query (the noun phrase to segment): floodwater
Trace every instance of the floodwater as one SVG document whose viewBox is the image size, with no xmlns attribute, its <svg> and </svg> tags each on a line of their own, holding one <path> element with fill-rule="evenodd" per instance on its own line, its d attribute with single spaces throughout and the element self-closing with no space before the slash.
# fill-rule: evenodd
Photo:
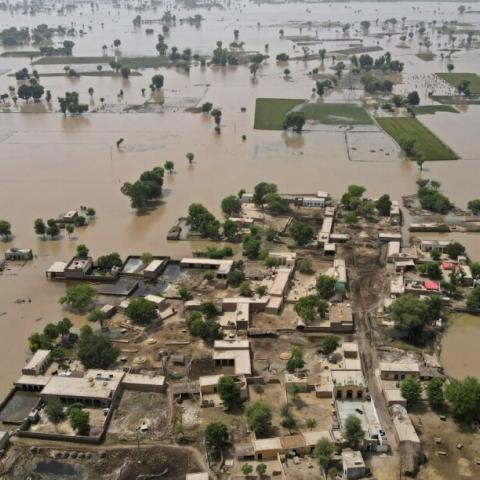
<svg viewBox="0 0 480 480">
<path fill-rule="evenodd" d="M 47 113 L 0 113 L 0 217 L 10 220 L 14 236 L 9 242 L 0 242 L 0 252 L 12 246 L 33 248 L 37 259 L 25 265 L 14 266 L 0 277 L 0 393 L 7 391 L 27 356 L 26 339 L 30 333 L 66 315 L 57 302 L 65 285 L 46 281 L 44 272 L 53 261 L 70 259 L 78 243 L 86 243 L 94 257 L 117 250 L 123 257 L 144 252 L 179 257 L 202 247 L 185 242 L 166 242 L 166 232 L 193 202 L 201 202 L 219 216 L 221 198 L 264 180 L 275 182 L 283 192 L 313 192 L 324 189 L 339 197 L 350 183 L 364 184 L 372 197 L 388 192 L 394 199 L 415 192 L 415 182 L 421 175 L 416 165 L 405 159 L 391 139 L 379 131 L 348 133 L 356 151 L 348 158 L 344 130 L 334 128 L 297 134 L 252 130 L 256 97 L 310 98 L 314 81 L 306 74 L 315 67 L 330 73 L 330 61 L 290 61 L 291 80 L 284 79 L 284 66 L 273 61 L 278 52 L 301 55 L 301 48 L 278 36 L 281 27 L 287 36 L 301 33 L 290 21 L 372 21 L 371 33 L 376 33 L 375 19 L 407 16 L 410 22 L 461 19 L 457 12 L 458 3 L 351 3 L 345 4 L 252 4 L 234 3 L 231 10 L 174 10 L 178 18 L 201 13 L 205 19 L 200 29 L 187 24 L 174 26 L 165 40 L 167 45 L 193 49 L 193 53 L 209 54 L 219 39 L 227 46 L 233 39 L 233 29 L 238 28 L 246 50 L 263 50 L 268 42 L 271 58 L 253 80 L 247 66 L 219 68 L 193 66 L 189 74 L 172 69 L 158 69 L 165 77 L 164 104 L 158 113 L 119 113 L 126 104 L 142 104 L 141 87 L 147 88 L 155 70 L 149 69 L 128 80 L 105 77 L 81 77 L 73 80 L 60 77 L 41 77 L 41 83 L 56 97 L 70 90 L 77 90 L 82 100 L 97 106 L 103 96 L 109 113 L 89 113 L 73 119 L 48 110 L 46 106 L 22 107 L 23 112 L 42 109 Z M 74 55 L 102 55 L 101 46 L 119 38 L 121 55 L 154 55 L 158 25 L 153 25 L 156 34 L 147 36 L 143 28 L 133 29 L 134 11 L 114 10 L 104 4 L 92 16 L 89 4 L 84 4 L 69 16 L 38 14 L 32 17 L 0 11 L 0 27 L 68 24 L 72 23 L 88 32 L 83 38 L 75 36 Z M 445 192 L 461 207 L 478 195 L 478 167 L 480 143 L 475 141 L 480 119 L 480 106 L 468 106 L 461 115 L 443 113 L 420 118 L 464 159 L 454 162 L 430 162 L 424 165 L 424 175 L 441 181 Z M 123 182 L 136 180 L 141 172 L 170 160 L 175 162 L 175 174 L 166 176 L 163 205 L 145 215 L 137 215 L 119 190 Z M 420 47 L 415 39 L 408 50 L 397 48 L 398 38 L 389 38 L 365 37 L 365 46 L 380 45 L 406 64 L 402 83 L 395 88 L 400 93 L 417 87 L 424 101 L 428 90 L 419 76 L 445 70 L 445 63 L 438 58 L 427 63 L 414 56 Z M 93 206 L 98 216 L 88 227 L 77 229 L 73 235 L 53 241 L 40 239 L 33 233 L 33 222 L 36 217 L 49 218 L 81 205 Z M 209 101 L 222 109 L 222 133 L 217 136 L 209 115 L 186 113 L 184 108 Z M 0 92 L 17 82 L 6 75 L 29 64 L 29 58 L 0 58 Z M 473 49 L 455 54 L 456 71 L 478 71 L 479 50 Z M 328 38 L 343 38 L 338 28 L 303 27 L 302 34 Z M 331 101 L 350 101 L 362 97 L 358 90 L 332 93 Z M 345 40 L 315 45 L 330 51 L 349 46 Z M 471 255 L 480 259 L 477 237 L 468 235 Z M 161 18 L 163 7 L 142 13 L 143 18 Z M 39 74 L 61 70 L 62 66 L 38 66 Z M 470 14 L 467 21 L 480 24 L 480 14 Z M 184 154 L 194 152 L 195 162 L 189 166 Z M 92 66 L 74 66 L 78 71 L 96 69 Z M 126 139 L 121 149 L 114 147 L 119 138 Z M 117 101 L 118 90 L 124 90 L 123 100 Z M 95 88 L 92 100 L 87 93 L 89 87 Z M 78 323 L 83 319 L 70 315 Z"/>
<path fill-rule="evenodd" d="M 478 317 L 466 314 L 457 314 L 452 316 L 450 323 L 442 340 L 441 361 L 447 375 L 460 380 L 468 376 L 473 376 L 480 379 L 480 372 L 478 366 L 478 347 L 480 340 L 480 318 Z"/>
</svg>

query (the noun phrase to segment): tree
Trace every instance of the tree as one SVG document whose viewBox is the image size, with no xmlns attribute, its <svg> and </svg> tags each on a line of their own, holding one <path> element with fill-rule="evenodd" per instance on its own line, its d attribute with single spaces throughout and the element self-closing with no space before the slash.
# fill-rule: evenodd
<svg viewBox="0 0 480 480">
<path fill-rule="evenodd" d="M 231 195 L 224 198 L 221 203 L 221 208 L 223 212 L 226 216 L 231 216 L 237 214 L 241 212 L 242 204 L 241 200 L 235 195 Z"/>
<path fill-rule="evenodd" d="M 119 39 L 115 39 L 113 42 L 113 45 L 117 48 L 121 45 L 121 41 Z"/>
<path fill-rule="evenodd" d="M 218 380 L 217 387 L 217 391 L 219 395 L 225 406 L 229 409 L 233 408 L 240 405 L 241 401 L 241 388 L 238 382 L 235 381 L 232 377 L 228 376 L 223 376 Z"/>
<path fill-rule="evenodd" d="M 449 72 L 453 72 L 454 68 L 455 70 L 455 65 L 452 63 L 448 63 L 447 65 L 447 69 Z"/>
<path fill-rule="evenodd" d="M 140 177 L 140 179 L 133 183 L 125 182 L 121 188 L 121 192 L 130 198 L 132 208 L 141 209 L 147 207 L 150 201 L 162 197 L 162 191 L 164 172 L 163 167 L 154 167 L 152 170 L 143 172 Z"/>
<path fill-rule="evenodd" d="M 363 216 L 363 217 L 367 219 L 371 219 L 374 218 L 375 214 L 375 209 L 376 207 L 374 202 L 370 201 L 363 201 L 360 205 L 358 209 L 359 214 Z"/>
<path fill-rule="evenodd" d="M 0 220 L 0 236 L 8 238 L 11 234 L 11 226 L 9 222 L 5 220 Z"/>
<path fill-rule="evenodd" d="M 191 228 L 191 229 L 199 232 L 202 237 L 207 237 L 214 238 L 218 236 L 218 231 L 220 227 L 220 223 L 215 219 L 214 215 L 207 210 L 202 204 L 194 203 L 189 206 L 187 219 L 187 223 Z"/>
<path fill-rule="evenodd" d="M 222 447 L 227 442 L 229 434 L 227 426 L 221 422 L 212 422 L 206 427 L 205 432 L 205 437 L 206 443 L 216 450 Z"/>
<path fill-rule="evenodd" d="M 173 173 L 174 169 L 174 163 L 171 161 L 166 161 L 164 165 L 165 170 L 166 170 L 171 174 Z"/>
<path fill-rule="evenodd" d="M 296 428 L 297 424 L 296 420 L 294 416 L 288 407 L 288 405 L 284 405 L 286 406 L 282 409 L 282 419 L 281 424 L 284 428 L 288 429 L 290 434 L 291 434 L 294 429 Z"/>
<path fill-rule="evenodd" d="M 122 260 L 120 256 L 117 252 L 113 252 L 106 255 L 100 256 L 97 260 L 97 264 L 98 268 L 104 272 L 109 272 L 116 268 L 120 268 L 123 264 Z"/>
<path fill-rule="evenodd" d="M 317 278 L 316 285 L 317 292 L 320 298 L 325 300 L 329 300 L 335 294 L 336 280 L 332 277 L 328 275 L 322 274 Z"/>
<path fill-rule="evenodd" d="M 455 416 L 461 421 L 468 423 L 472 423 L 480 419 L 480 383 L 475 377 L 468 377 L 461 381 L 452 381 L 446 388 L 446 397 Z"/>
<path fill-rule="evenodd" d="M 421 264 L 419 267 L 419 271 L 422 276 L 426 276 L 431 279 L 434 280 L 438 280 L 442 279 L 443 275 L 441 270 L 439 264 L 435 262 L 428 262 Z"/>
<path fill-rule="evenodd" d="M 306 424 L 307 428 L 311 431 L 317 426 L 317 422 L 315 418 L 307 418 L 306 420 Z"/>
<path fill-rule="evenodd" d="M 429 403 L 431 407 L 436 409 L 442 407 L 444 403 L 445 399 L 443 388 L 443 381 L 439 378 L 432 378 L 427 385 L 427 394 Z"/>
<path fill-rule="evenodd" d="M 346 212 L 344 216 L 345 222 L 351 226 L 352 226 L 358 222 L 358 218 L 355 212 Z"/>
<path fill-rule="evenodd" d="M 465 247 L 461 243 L 457 242 L 451 242 L 446 246 L 444 250 L 446 254 L 448 254 L 450 258 L 455 260 L 460 256 L 465 255 L 466 250 Z"/>
<path fill-rule="evenodd" d="M 230 271 L 227 275 L 227 282 L 229 286 L 236 287 L 240 286 L 243 281 L 244 281 L 245 277 L 245 275 L 243 271 L 237 268 L 235 268 Z"/>
<path fill-rule="evenodd" d="M 156 90 L 160 90 L 164 85 L 164 76 L 162 75 L 156 74 L 158 75 L 154 75 L 151 80 L 153 86 Z"/>
<path fill-rule="evenodd" d="M 88 257 L 89 251 L 89 250 L 86 245 L 82 244 L 79 244 L 76 249 L 77 258 L 78 257 L 86 259 Z"/>
<path fill-rule="evenodd" d="M 46 232 L 46 228 L 47 228 L 44 222 L 41 218 L 37 218 L 34 222 L 34 230 L 37 235 L 40 235 L 45 236 Z"/>
<path fill-rule="evenodd" d="M 296 221 L 292 223 L 289 229 L 289 234 L 295 241 L 298 245 L 303 246 L 309 243 L 312 239 L 314 235 L 314 232 L 312 227 L 306 224 Z"/>
<path fill-rule="evenodd" d="M 348 416 L 345 422 L 345 434 L 347 441 L 352 449 L 358 449 L 360 446 L 363 440 L 365 432 L 364 432 L 359 418 L 352 414 Z"/>
<path fill-rule="evenodd" d="M 43 332 L 46 336 L 52 340 L 54 340 L 59 336 L 59 332 L 57 327 L 58 326 L 52 323 L 48 323 L 44 328 Z"/>
<path fill-rule="evenodd" d="M 290 128 L 297 133 L 301 133 L 301 132 L 306 121 L 305 113 L 300 111 L 294 111 L 287 114 L 284 119 L 283 126 L 283 130 L 287 130 Z"/>
<path fill-rule="evenodd" d="M 473 288 L 467 298 L 466 302 L 467 310 L 472 313 L 478 313 L 480 310 L 480 287 L 476 286 L 478 287 Z"/>
<path fill-rule="evenodd" d="M 249 428 L 254 431 L 257 436 L 261 436 L 266 434 L 270 427 L 272 419 L 272 411 L 271 406 L 264 402 L 260 401 L 255 401 L 257 402 L 252 403 L 247 406 L 245 411 Z"/>
<path fill-rule="evenodd" d="M 306 274 L 311 273 L 312 271 L 312 263 L 310 259 L 306 258 L 302 259 L 300 259 L 297 263 L 297 268 L 301 273 Z"/>
<path fill-rule="evenodd" d="M 69 239 L 72 233 L 73 233 L 75 228 L 73 224 L 67 224 L 66 227 L 65 226 Z"/>
<path fill-rule="evenodd" d="M 105 313 L 99 308 L 95 308 L 88 314 L 87 319 L 89 322 L 93 322 L 94 323 L 99 322 L 102 329 L 103 327 L 103 323 L 106 318 Z"/>
<path fill-rule="evenodd" d="M 63 318 L 63 319 L 58 322 L 56 326 L 57 328 L 58 333 L 62 338 L 69 334 L 70 330 L 73 325 L 70 319 L 66 317 Z"/>
<path fill-rule="evenodd" d="M 381 216 L 389 216 L 390 214 L 391 207 L 392 203 L 388 194 L 384 194 L 377 200 L 376 205 L 377 208 Z"/>
<path fill-rule="evenodd" d="M 49 420 L 53 423 L 57 423 L 61 421 L 65 416 L 63 405 L 58 399 L 53 399 L 48 401 L 45 407 L 45 411 Z"/>
<path fill-rule="evenodd" d="M 408 105 L 412 106 L 416 106 L 419 105 L 420 101 L 420 99 L 419 95 L 417 91 L 411 91 L 407 96 L 407 101 Z"/>
<path fill-rule="evenodd" d="M 80 435 L 88 435 L 90 427 L 89 423 L 90 419 L 89 413 L 82 410 L 78 407 L 72 407 L 69 412 L 69 418 L 71 427 Z"/>
<path fill-rule="evenodd" d="M 60 304 L 64 304 L 74 310 L 83 310 L 87 308 L 95 299 L 97 295 L 96 289 L 87 284 L 79 284 L 74 286 L 67 288 L 66 292 L 60 299 Z"/>
<path fill-rule="evenodd" d="M 418 402 L 420 398 L 422 389 L 420 382 L 414 378 L 407 378 L 400 383 L 400 388 L 402 395 L 406 400 L 408 405 L 412 405 Z"/>
<path fill-rule="evenodd" d="M 326 335 L 322 340 L 322 351 L 325 355 L 329 355 L 335 351 L 338 347 L 339 343 L 338 338 L 332 335 Z"/>
<path fill-rule="evenodd" d="M 192 163 L 194 159 L 194 154 L 190 152 L 189 151 L 186 155 L 187 161 L 188 159 L 189 164 L 193 164 Z"/>
<path fill-rule="evenodd" d="M 261 477 L 263 477 L 265 474 L 267 470 L 267 465 L 264 463 L 259 463 L 258 465 L 257 463 L 256 470 L 255 468 L 257 474 Z"/>
<path fill-rule="evenodd" d="M 294 310 L 300 318 L 306 322 L 311 322 L 316 319 L 318 312 L 319 297 L 313 295 L 310 295 L 299 298 L 295 304 Z"/>
<path fill-rule="evenodd" d="M 243 250 L 245 254 L 250 260 L 258 259 L 261 247 L 261 243 L 254 235 L 249 235 L 245 237 L 243 244 Z"/>
<path fill-rule="evenodd" d="M 253 467 L 249 464 L 243 464 L 241 468 L 241 471 L 243 475 L 248 476 L 253 472 Z"/>
<path fill-rule="evenodd" d="M 301 348 L 297 347 L 292 347 L 291 352 L 291 358 L 287 361 L 287 365 L 286 367 L 288 372 L 291 373 L 295 372 L 296 370 L 303 369 L 305 364 L 303 357 L 303 351 Z"/>
<path fill-rule="evenodd" d="M 425 303 L 415 295 L 411 294 L 406 294 L 401 296 L 393 302 L 390 308 L 392 316 L 398 328 L 406 333 L 408 338 L 413 339 L 417 339 L 421 336 L 428 317 L 427 318 L 428 305 Z"/>
<path fill-rule="evenodd" d="M 479 215 L 480 213 L 480 198 L 476 198 L 476 199 L 469 201 L 467 207 L 470 211 L 471 210 L 474 215 Z"/>
<path fill-rule="evenodd" d="M 264 182 L 261 182 L 254 187 L 253 202 L 256 206 L 261 207 L 264 205 L 266 195 L 276 193 L 278 189 L 276 184 Z"/>
<path fill-rule="evenodd" d="M 142 297 L 138 297 L 131 300 L 129 304 L 125 310 L 125 315 L 134 323 L 142 325 L 147 325 L 157 318 L 157 312 L 155 304 L 149 301 Z"/>
<path fill-rule="evenodd" d="M 314 455 L 317 459 L 324 470 L 326 470 L 331 462 L 335 451 L 334 445 L 331 441 L 326 438 L 321 438 L 315 446 L 314 451 Z"/>
<path fill-rule="evenodd" d="M 120 353 L 119 349 L 113 346 L 111 341 L 107 337 L 94 334 L 89 326 L 85 325 L 81 331 L 77 347 L 77 356 L 86 369 L 106 369 L 117 359 Z"/>
<path fill-rule="evenodd" d="M 153 256 L 150 252 L 145 252 L 143 253 L 142 254 L 140 258 L 144 266 L 147 266 L 152 262 Z"/>
<path fill-rule="evenodd" d="M 48 350 L 52 349 L 52 343 L 51 339 L 44 334 L 42 334 L 35 332 L 28 338 L 29 349 L 33 353 L 40 349 Z"/>
</svg>

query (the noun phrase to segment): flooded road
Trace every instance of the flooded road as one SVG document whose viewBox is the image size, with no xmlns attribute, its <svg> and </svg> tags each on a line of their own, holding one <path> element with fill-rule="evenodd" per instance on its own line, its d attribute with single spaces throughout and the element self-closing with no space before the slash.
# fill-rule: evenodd
<svg viewBox="0 0 480 480">
<path fill-rule="evenodd" d="M 46 281 L 44 272 L 54 260 L 69 260 L 79 243 L 86 243 L 94 257 L 116 251 L 123 257 L 144 252 L 175 257 L 189 254 L 197 247 L 187 242 L 166 242 L 166 232 L 193 202 L 201 202 L 219 216 L 221 199 L 244 188 L 249 190 L 260 181 L 276 182 L 282 192 L 313 192 L 325 189 L 338 198 L 350 183 L 364 185 L 372 198 L 387 192 L 395 199 L 415 192 L 415 181 L 423 175 L 441 181 L 446 194 L 460 207 L 479 195 L 478 177 L 480 143 L 472 140 L 480 123 L 480 106 L 469 106 L 466 113 L 423 116 L 420 120 L 440 136 L 464 159 L 453 162 L 427 162 L 422 175 L 415 164 L 405 159 L 391 139 L 379 131 L 348 133 L 356 150 L 349 160 L 343 128 L 331 128 L 299 134 L 252 130 L 256 97 L 310 98 L 314 82 L 307 74 L 314 66 L 330 73 L 330 63 L 290 61 L 291 80 L 287 81 L 273 57 L 284 50 L 293 55 L 293 43 L 279 37 L 278 30 L 284 27 L 286 36 L 300 33 L 288 21 L 360 20 L 355 10 L 362 9 L 362 20 L 407 15 L 413 20 L 456 17 L 458 4 L 410 3 L 357 3 L 333 5 L 249 5 L 243 10 L 181 10 L 178 17 L 201 13 L 206 19 L 199 29 L 185 24 L 172 29 L 165 41 L 182 49 L 192 46 L 194 53 L 210 53 L 217 40 L 233 41 L 233 28 L 238 28 L 246 49 L 263 51 L 267 42 L 272 59 L 259 70 L 255 80 L 245 66 L 220 68 L 195 66 L 188 74 L 171 68 L 158 70 L 165 78 L 163 113 L 88 113 L 81 117 L 67 118 L 59 113 L 0 113 L 0 216 L 12 223 L 13 239 L 0 243 L 0 252 L 13 246 L 33 249 L 37 259 L 23 266 L 14 266 L 0 277 L 0 395 L 10 386 L 28 354 L 26 340 L 30 333 L 67 315 L 57 303 L 65 284 Z M 121 37 L 121 55 L 155 54 L 154 46 L 160 27 L 155 24 L 155 36 L 146 36 L 144 30 L 132 28 L 133 11 L 107 14 L 104 5 L 94 16 L 86 5 L 69 18 L 39 14 L 34 17 L 0 13 L 0 26 L 74 23 L 92 25 L 92 32 L 75 39 L 74 55 L 101 55 L 101 46 Z M 103 96 L 111 112 L 127 104 L 143 104 L 141 88 L 147 88 L 155 69 L 148 69 L 129 79 L 84 76 L 73 80 L 60 77 L 39 77 L 54 98 L 67 90 L 77 90 L 83 100 L 97 106 Z M 145 215 L 137 215 L 130 207 L 128 199 L 119 192 L 123 182 L 136 180 L 141 172 L 168 161 L 175 162 L 175 174 L 165 176 L 163 205 Z M 90 225 L 54 241 L 38 239 L 33 230 L 34 218 L 51 218 L 84 204 L 97 210 L 97 217 Z M 366 38 L 365 45 L 380 44 L 406 63 L 404 83 L 395 87 L 399 91 L 409 90 L 418 81 L 414 76 L 445 70 L 445 61 L 424 62 L 415 56 L 416 46 L 408 50 L 397 48 L 395 38 Z M 216 134 L 211 116 L 184 112 L 185 108 L 209 101 L 223 110 L 221 135 Z M 479 50 L 473 49 L 455 57 L 457 71 L 478 71 Z M 18 69 L 28 65 L 29 59 L 0 58 L 0 71 Z M 460 236 L 474 258 L 480 259 L 478 236 Z M 331 95 L 336 102 L 360 98 L 361 91 L 345 91 Z M 338 28 L 318 27 L 319 38 L 342 38 Z M 0 91 L 15 83 L 15 78 L 0 74 Z M 38 66 L 39 73 L 61 70 L 62 66 Z M 144 14 L 145 18 L 160 18 L 161 10 Z M 196 154 L 192 165 L 184 158 L 187 151 Z M 341 42 L 315 46 L 335 50 Z M 314 35 L 315 27 L 303 27 L 303 34 Z M 121 149 L 114 147 L 118 138 L 126 139 Z M 480 22 L 480 15 L 471 14 L 468 21 Z M 118 89 L 124 89 L 124 99 L 117 101 Z M 91 100 L 87 92 L 90 86 L 95 92 Z M 425 100 L 427 91 L 419 91 Z"/>
</svg>

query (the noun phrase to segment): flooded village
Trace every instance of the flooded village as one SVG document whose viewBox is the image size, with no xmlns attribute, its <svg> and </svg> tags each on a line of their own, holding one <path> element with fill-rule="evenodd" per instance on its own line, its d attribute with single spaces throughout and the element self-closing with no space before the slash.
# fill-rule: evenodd
<svg viewBox="0 0 480 480">
<path fill-rule="evenodd" d="M 480 7 L 477 2 L 341 1 L 91 1 L 11 0 L 0 2 L 0 479 L 188 479 L 401 479 L 440 480 L 480 478 L 480 192 L 478 184 L 480 105 Z"/>
</svg>

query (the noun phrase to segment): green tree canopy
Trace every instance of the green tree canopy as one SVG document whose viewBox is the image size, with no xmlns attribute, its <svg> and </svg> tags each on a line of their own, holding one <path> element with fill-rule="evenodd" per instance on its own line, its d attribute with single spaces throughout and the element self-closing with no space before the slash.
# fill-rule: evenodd
<svg viewBox="0 0 480 480">
<path fill-rule="evenodd" d="M 120 353 L 119 349 L 113 346 L 111 341 L 106 337 L 94 334 L 91 329 L 84 326 L 81 332 L 77 346 L 77 355 L 85 368 L 92 369 L 90 368 L 104 369 L 108 368 L 118 357 Z"/>
<path fill-rule="evenodd" d="M 413 378 L 409 378 L 403 380 L 400 385 L 400 388 L 402 395 L 406 400 L 408 405 L 412 405 L 418 402 L 421 396 L 422 388 L 420 383 L 417 379 Z"/>
<path fill-rule="evenodd" d="M 155 304 L 149 301 L 142 297 L 137 297 L 132 299 L 129 304 L 125 310 L 125 315 L 133 322 L 137 324 L 143 325 L 147 325 L 157 318 L 157 312 Z"/>
<path fill-rule="evenodd" d="M 364 437 L 365 433 L 363 430 L 360 419 L 354 415 L 349 415 L 345 422 L 345 435 L 348 442 L 351 448 L 356 449 L 360 447 Z"/>
<path fill-rule="evenodd" d="M 292 224 L 289 229 L 289 234 L 295 241 L 298 245 L 303 246 L 309 243 L 313 238 L 314 232 L 312 227 L 304 223 L 295 221 Z"/>
<path fill-rule="evenodd" d="M 469 423 L 480 420 L 480 383 L 475 377 L 468 377 L 461 381 L 453 381 L 446 387 L 446 397 L 455 416 L 460 420 Z"/>
<path fill-rule="evenodd" d="M 97 295 L 97 291 L 94 288 L 87 284 L 77 284 L 77 285 L 67 288 L 66 292 L 60 299 L 60 303 L 66 305 L 74 310 L 83 310 L 92 304 L 95 299 Z"/>
<path fill-rule="evenodd" d="M 332 277 L 328 275 L 322 274 L 317 278 L 316 285 L 317 292 L 320 298 L 325 300 L 329 300 L 335 294 L 336 280 Z"/>
<path fill-rule="evenodd" d="M 208 445 L 217 450 L 223 446 L 228 440 L 228 428 L 224 423 L 220 422 L 213 422 L 206 426 L 205 433 L 205 439 Z"/>
<path fill-rule="evenodd" d="M 240 405 L 241 401 L 241 388 L 239 383 L 229 376 L 223 376 L 218 380 L 217 387 L 217 391 L 219 395 L 225 406 L 229 409 L 233 408 Z"/>
<path fill-rule="evenodd" d="M 250 429 L 255 432 L 256 435 L 260 436 L 265 435 L 268 431 L 270 427 L 272 419 L 272 411 L 271 406 L 264 402 L 260 401 L 256 401 L 256 402 L 249 404 L 246 408 L 245 412 L 248 424 Z"/>
</svg>

